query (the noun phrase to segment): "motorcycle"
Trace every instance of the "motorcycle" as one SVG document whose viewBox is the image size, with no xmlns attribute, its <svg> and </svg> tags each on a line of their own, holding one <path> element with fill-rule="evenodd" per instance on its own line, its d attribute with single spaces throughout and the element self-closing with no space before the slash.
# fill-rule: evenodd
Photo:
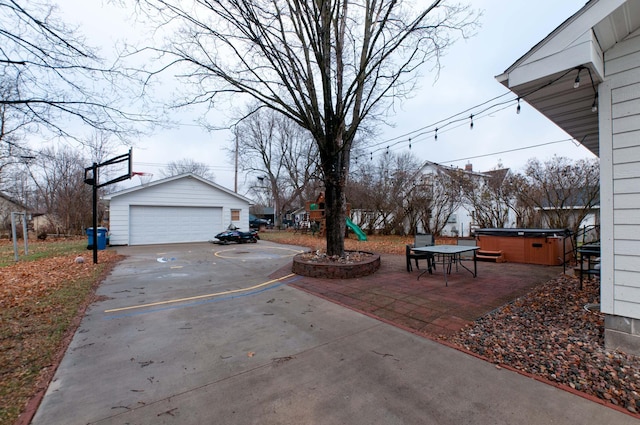
<svg viewBox="0 0 640 425">
<path fill-rule="evenodd" d="M 228 229 L 214 236 L 217 241 L 209 241 L 212 243 L 229 244 L 227 243 L 234 242 L 239 244 L 246 243 L 256 243 L 259 238 L 258 231 L 254 230 L 250 230 L 249 232 L 243 232 L 231 225 Z"/>
</svg>

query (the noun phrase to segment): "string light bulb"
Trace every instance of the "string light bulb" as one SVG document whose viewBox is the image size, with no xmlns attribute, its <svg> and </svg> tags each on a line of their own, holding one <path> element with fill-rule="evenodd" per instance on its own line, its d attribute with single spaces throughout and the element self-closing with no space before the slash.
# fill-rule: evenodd
<svg viewBox="0 0 640 425">
<path fill-rule="evenodd" d="M 598 111 L 598 94 L 597 91 L 594 97 L 594 102 L 593 100 L 591 111 L 595 113 L 596 112 Z"/>
<path fill-rule="evenodd" d="M 438 129 L 436 126 L 435 131 L 434 139 L 437 141 L 438 139 Z"/>
<path fill-rule="evenodd" d="M 409 138 L 409 146 L 408 146 L 411 151 L 412 144 L 411 143 L 411 138 Z"/>
<path fill-rule="evenodd" d="M 519 96 L 517 99 L 517 104 L 516 113 L 519 114 L 520 114 L 521 111 L 520 98 Z"/>
<path fill-rule="evenodd" d="M 580 72 L 581 72 L 583 68 L 579 66 L 577 75 L 574 81 L 574 86 L 573 84 L 574 89 L 575 89 L 579 88 L 580 84 Z"/>
<path fill-rule="evenodd" d="M 474 126 L 473 119 L 473 114 L 471 114 L 470 117 L 470 129 L 472 130 Z"/>
</svg>

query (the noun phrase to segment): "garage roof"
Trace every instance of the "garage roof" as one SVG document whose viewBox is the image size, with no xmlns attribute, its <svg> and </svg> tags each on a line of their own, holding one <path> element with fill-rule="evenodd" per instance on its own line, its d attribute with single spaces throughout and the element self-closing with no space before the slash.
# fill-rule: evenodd
<svg viewBox="0 0 640 425">
<path fill-rule="evenodd" d="M 104 196 L 102 199 L 108 201 L 116 197 L 142 190 L 167 183 L 173 181 L 186 178 L 191 179 L 195 179 L 216 189 L 226 193 L 246 202 L 253 206 L 253 201 L 209 180 L 203 178 L 192 173 L 187 173 L 169 177 L 138 186 L 130 188 Z"/>
</svg>

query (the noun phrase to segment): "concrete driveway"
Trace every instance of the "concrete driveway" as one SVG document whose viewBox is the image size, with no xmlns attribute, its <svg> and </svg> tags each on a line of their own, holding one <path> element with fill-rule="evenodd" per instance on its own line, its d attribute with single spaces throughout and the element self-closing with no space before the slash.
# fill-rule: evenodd
<svg viewBox="0 0 640 425">
<path fill-rule="evenodd" d="M 117 250 L 129 257 L 118 265 L 97 291 L 102 299 L 89 308 L 34 418 L 32 424 L 452 424 L 603 424 L 637 424 L 638 420 L 566 392 L 506 370 L 311 295 L 286 285 L 298 279 L 294 274 L 271 282 L 266 276 L 288 263 L 299 249 L 261 241 L 257 244 L 218 246 L 208 244 L 132 247 Z"/>
</svg>

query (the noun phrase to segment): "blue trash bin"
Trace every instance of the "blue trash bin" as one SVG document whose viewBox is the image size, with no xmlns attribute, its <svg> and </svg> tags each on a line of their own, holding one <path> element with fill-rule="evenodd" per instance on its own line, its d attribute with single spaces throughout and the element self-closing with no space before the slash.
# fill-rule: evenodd
<svg viewBox="0 0 640 425">
<path fill-rule="evenodd" d="M 102 250 L 106 249 L 107 229 L 103 227 L 99 227 L 95 230 L 97 230 L 97 249 Z M 88 238 L 88 244 L 87 249 L 93 249 L 94 238 L 93 235 L 93 228 L 91 227 L 86 229 L 86 231 Z"/>
</svg>

